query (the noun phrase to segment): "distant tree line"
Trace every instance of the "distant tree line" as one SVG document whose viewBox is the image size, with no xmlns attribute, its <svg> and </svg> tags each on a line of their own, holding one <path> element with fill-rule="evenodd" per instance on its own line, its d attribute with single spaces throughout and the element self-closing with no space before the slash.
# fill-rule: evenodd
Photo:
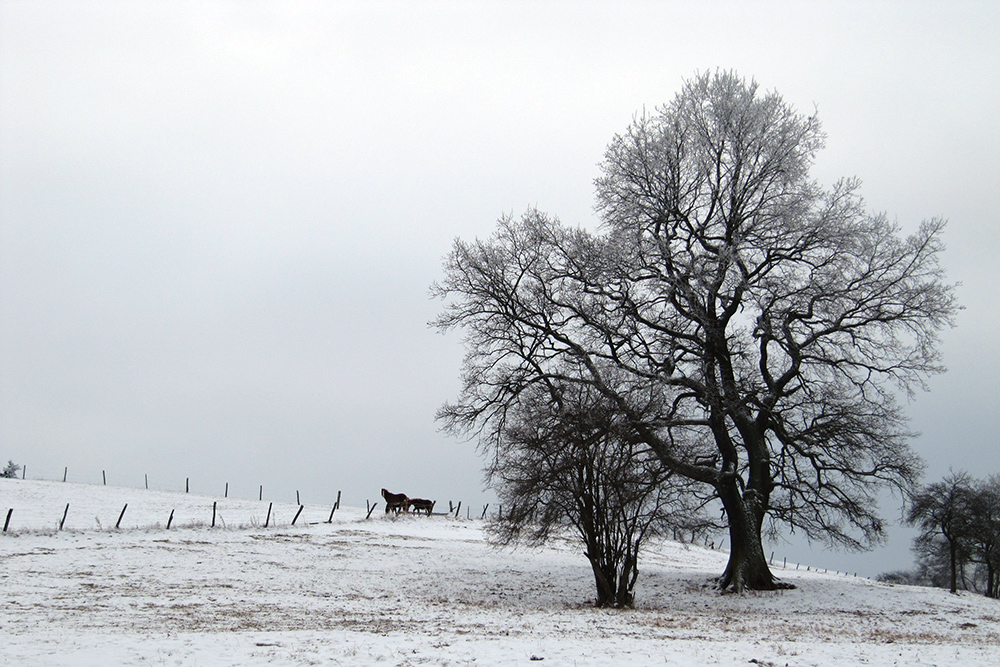
<svg viewBox="0 0 1000 667">
<path fill-rule="evenodd" d="M 965 472 L 951 473 L 941 481 L 925 486 L 914 496 L 906 520 L 921 530 L 913 545 L 916 561 L 914 570 L 887 573 L 880 576 L 881 580 L 947 588 L 953 593 L 961 589 L 983 594 L 992 598 L 1000 598 L 1000 474 L 984 479 L 975 479 Z"/>
</svg>

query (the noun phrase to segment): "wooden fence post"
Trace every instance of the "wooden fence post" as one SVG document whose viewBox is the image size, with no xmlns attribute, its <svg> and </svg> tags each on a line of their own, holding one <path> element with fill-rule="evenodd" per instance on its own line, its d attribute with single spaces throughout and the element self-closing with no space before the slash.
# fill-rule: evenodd
<svg viewBox="0 0 1000 667">
<path fill-rule="evenodd" d="M 64 512 L 63 516 L 59 524 L 59 531 L 63 530 L 64 524 L 67 517 L 69 507 L 69 503 L 67 503 Z"/>
<path fill-rule="evenodd" d="M 262 500 L 262 485 L 260 485 L 259 496 L 259 500 Z"/>
<path fill-rule="evenodd" d="M 168 519 L 168 521 L 166 525 L 166 529 L 169 530 L 174 516 L 174 509 L 172 509 Z"/>
<path fill-rule="evenodd" d="M 369 506 L 369 508 L 366 516 L 366 520 L 369 519 L 371 514 L 378 505 L 377 501 L 374 505 Z M 366 498 L 366 503 L 370 502 Z"/>
<path fill-rule="evenodd" d="M 185 492 L 188 493 L 189 493 L 189 478 L 186 478 Z"/>
<path fill-rule="evenodd" d="M 342 491 L 338 490 L 337 500 L 336 501 L 334 506 L 334 510 L 339 509 L 341 498 L 341 492 Z"/>
<path fill-rule="evenodd" d="M 332 509 L 327 522 L 325 523 L 332 523 L 332 520 L 335 512 L 337 508 L 335 504 Z"/>
<path fill-rule="evenodd" d="M 227 498 L 228 498 L 228 492 L 229 484 L 227 481 L 225 485 L 225 490 L 224 497 Z"/>
<path fill-rule="evenodd" d="M 26 479 L 26 465 L 22 467 L 22 480 Z"/>
<path fill-rule="evenodd" d="M 144 474 L 145 485 L 145 489 L 148 490 L 149 486 L 148 485 L 148 474 Z"/>
<path fill-rule="evenodd" d="M 272 503 L 269 503 L 269 506 L 267 516 L 264 527 L 267 528 L 269 524 L 269 520 L 270 518 L 273 505 L 273 501 Z"/>
<path fill-rule="evenodd" d="M 487 503 L 484 507 L 484 509 L 482 513 L 481 520 L 485 519 L 486 514 L 489 506 L 489 503 Z"/>
<path fill-rule="evenodd" d="M 300 506 L 301 506 L 299 490 L 296 490 L 296 504 Z"/>
<path fill-rule="evenodd" d="M 293 527 L 302 512 L 305 506 L 299 505 L 299 508 L 294 517 L 291 524 Z"/>
<path fill-rule="evenodd" d="M 103 485 L 106 485 L 106 471 L 102 470 L 103 481 Z"/>
<path fill-rule="evenodd" d="M 456 520 L 458 517 L 459 519 L 459 515 L 462 502 L 460 501 L 459 501 L 456 507 L 454 512 Z"/>
<path fill-rule="evenodd" d="M 126 503 L 123 508 L 121 512 L 117 522 L 115 528 L 118 529 L 120 528 L 120 524 L 127 508 L 127 503 Z"/>
<path fill-rule="evenodd" d="M 6 533 L 7 532 L 11 517 L 12 516 L 13 508 L 10 508 L 7 513 L 6 518 L 3 529 L 3 532 Z"/>
<path fill-rule="evenodd" d="M 68 470 L 68 466 L 64 468 L 64 473 L 63 482 L 65 483 L 67 479 Z"/>
<path fill-rule="evenodd" d="M 211 527 L 214 528 L 216 522 L 217 502 L 213 500 L 212 515 L 212 520 Z"/>
</svg>

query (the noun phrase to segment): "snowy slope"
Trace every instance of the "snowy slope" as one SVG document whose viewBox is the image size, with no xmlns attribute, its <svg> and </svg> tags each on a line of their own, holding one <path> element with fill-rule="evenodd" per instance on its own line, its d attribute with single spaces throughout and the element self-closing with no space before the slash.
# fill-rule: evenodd
<svg viewBox="0 0 1000 667">
<path fill-rule="evenodd" d="M 725 553 L 667 541 L 654 544 L 641 559 L 636 611 L 612 611 L 589 608 L 593 583 L 579 547 L 568 540 L 540 550 L 496 550 L 483 541 L 482 523 L 439 516 L 388 518 L 378 510 L 366 521 L 364 509 L 342 508 L 327 525 L 330 507 L 307 507 L 293 527 L 296 505 L 274 505 L 269 528 L 263 528 L 269 503 L 122 488 L 0 479 L 0 513 L 14 508 L 8 533 L 0 537 L 0 665 L 368 665 L 528 665 L 663 665 L 747 664 L 768 665 L 1000 665 L 1000 603 L 972 595 L 954 596 L 940 590 L 885 585 L 858 578 L 776 567 L 779 576 L 799 586 L 792 592 L 719 596 L 707 584 L 725 566 Z M 70 506 L 63 532 L 56 529 L 68 502 Z M 210 528 L 213 501 L 217 504 L 217 528 Z M 120 530 L 112 529 L 127 502 Z M 171 509 L 175 513 L 171 530 L 164 529 Z"/>
</svg>

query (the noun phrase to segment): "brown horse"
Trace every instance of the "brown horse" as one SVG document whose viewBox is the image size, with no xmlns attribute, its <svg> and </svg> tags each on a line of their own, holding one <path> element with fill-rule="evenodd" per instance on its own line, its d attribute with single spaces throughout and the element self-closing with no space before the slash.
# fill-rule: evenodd
<svg viewBox="0 0 1000 667">
<path fill-rule="evenodd" d="M 431 514 L 436 501 L 417 498 L 410 498 L 408 501 L 408 508 L 412 509 L 416 512 L 425 512 L 429 517 Z"/>
<path fill-rule="evenodd" d="M 407 504 L 409 500 L 405 494 L 397 494 L 389 492 L 386 488 L 382 488 L 381 493 L 386 502 L 386 507 L 385 512 L 387 515 L 390 511 L 394 511 L 397 514 L 408 509 Z"/>
</svg>

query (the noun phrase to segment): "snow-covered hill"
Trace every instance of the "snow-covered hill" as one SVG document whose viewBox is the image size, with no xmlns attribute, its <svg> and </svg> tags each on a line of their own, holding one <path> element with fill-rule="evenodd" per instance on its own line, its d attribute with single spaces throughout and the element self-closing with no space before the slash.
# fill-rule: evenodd
<svg viewBox="0 0 1000 667">
<path fill-rule="evenodd" d="M 887 585 L 852 577 L 775 567 L 798 590 L 769 594 L 720 595 L 707 585 L 724 567 L 726 554 L 667 541 L 653 544 L 641 559 L 635 611 L 591 609 L 592 578 L 578 546 L 569 540 L 543 549 L 496 550 L 484 542 L 481 522 L 440 516 L 387 518 L 379 509 L 366 521 L 364 509 L 342 507 L 327 524 L 331 507 L 307 507 L 292 527 L 296 505 L 275 503 L 266 529 L 268 503 L 111 487 L 0 479 L 0 521 L 13 509 L 9 531 L 0 538 L 0 665 L 304 665 L 308 664 L 475 665 L 663 665 L 1000 665 L 1000 602 L 969 594 L 954 596 L 940 590 Z M 56 530 L 68 503 L 64 531 Z M 214 502 L 217 527 L 210 527 Z"/>
</svg>

